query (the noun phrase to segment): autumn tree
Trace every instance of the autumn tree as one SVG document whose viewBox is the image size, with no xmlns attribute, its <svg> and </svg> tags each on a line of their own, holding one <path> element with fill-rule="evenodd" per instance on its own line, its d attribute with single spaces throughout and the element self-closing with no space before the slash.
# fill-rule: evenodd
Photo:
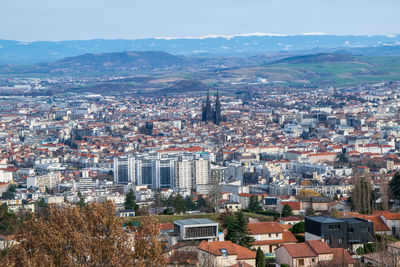
<svg viewBox="0 0 400 267">
<path fill-rule="evenodd" d="M 135 230 L 134 247 L 134 251 L 133 256 L 135 260 L 135 265 L 144 267 L 151 266 L 166 266 L 167 260 L 164 251 L 165 247 L 164 243 L 160 235 L 160 226 L 156 217 L 152 216 L 146 216 L 141 219 L 140 226 Z"/>
<path fill-rule="evenodd" d="M 17 243 L 0 256 L 0 265 L 13 267 L 22 266 L 137 266 L 147 266 L 140 257 L 139 251 L 147 249 L 141 240 L 147 239 L 152 244 L 158 245 L 155 241 L 157 231 L 147 227 L 158 229 L 155 223 L 146 221 L 142 228 L 129 230 L 122 227 L 123 223 L 121 219 L 115 216 L 115 205 L 108 201 L 103 203 L 92 203 L 83 207 L 75 206 L 58 207 L 50 205 L 47 209 L 46 216 L 34 217 L 24 222 L 16 235 Z M 164 255 L 153 253 L 153 257 L 147 261 L 154 263 L 164 263 Z"/>
<path fill-rule="evenodd" d="M 313 190 L 309 189 L 301 189 L 298 195 L 299 198 L 307 198 L 316 197 L 320 197 L 323 196 L 319 193 Z"/>
</svg>

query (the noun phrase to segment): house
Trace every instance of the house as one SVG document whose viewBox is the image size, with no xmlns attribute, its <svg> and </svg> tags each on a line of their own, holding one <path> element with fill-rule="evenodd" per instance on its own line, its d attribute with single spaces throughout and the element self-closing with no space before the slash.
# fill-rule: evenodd
<svg viewBox="0 0 400 267">
<path fill-rule="evenodd" d="M 344 247 L 353 249 L 354 251 L 359 247 L 368 242 L 372 241 L 374 236 L 373 227 L 373 222 L 356 217 L 346 218 L 334 218 L 326 216 L 305 217 L 305 240 L 321 240 L 325 242 L 333 248 L 339 248 Z"/>
<path fill-rule="evenodd" d="M 280 201 L 278 204 L 277 211 L 280 212 L 281 212 L 283 208 L 286 204 L 290 206 L 292 210 L 292 214 L 295 215 L 300 215 L 301 209 L 301 202 L 299 201 L 294 201 L 290 200 L 288 201 Z"/>
<path fill-rule="evenodd" d="M 242 209 L 242 207 L 241 203 L 237 202 L 225 202 L 224 204 L 224 208 L 229 211 L 234 212 L 235 212 Z"/>
<path fill-rule="evenodd" d="M 135 211 L 133 210 L 120 210 L 116 212 L 117 217 L 120 217 L 124 218 L 129 217 L 134 217 L 135 215 Z"/>
<path fill-rule="evenodd" d="M 314 210 L 315 212 L 319 212 L 328 211 L 330 202 L 332 201 L 328 198 L 320 197 L 310 197 L 312 198 L 302 199 L 301 204 L 301 209 L 304 210 Z"/>
<path fill-rule="evenodd" d="M 353 266 L 356 262 L 349 254 L 347 251 L 342 248 L 334 249 L 330 247 L 326 243 L 319 240 L 314 240 L 310 241 L 306 241 L 305 243 L 285 244 L 277 248 L 275 252 L 276 258 L 276 262 L 279 264 L 287 264 L 291 267 L 310 266 L 337 266 L 336 262 L 340 265 L 344 264 L 349 267 Z"/>
<path fill-rule="evenodd" d="M 234 243 L 230 241 L 226 241 L 208 242 L 204 240 L 197 247 L 199 251 L 198 257 L 200 266 L 231 266 L 237 264 L 247 264 L 250 266 L 255 266 L 256 252 L 244 247 Z"/>
<path fill-rule="evenodd" d="M 199 266 L 198 253 L 199 252 L 183 251 L 174 251 L 172 255 L 168 258 L 167 267 L 182 266 L 190 267 L 194 267 Z"/>
<path fill-rule="evenodd" d="M 376 252 L 362 255 L 363 263 L 369 266 L 399 266 L 400 264 L 400 259 L 398 255 L 392 253 L 387 250 Z"/>
<path fill-rule="evenodd" d="M 278 220 L 278 222 L 279 224 L 292 225 L 296 224 L 302 221 L 303 221 L 303 220 L 297 217 L 293 216 L 289 216 L 287 217 L 283 217 Z"/>
<path fill-rule="evenodd" d="M 205 240 L 212 241 L 217 238 L 218 232 L 218 223 L 212 220 L 205 218 L 201 219 L 192 219 L 178 220 L 174 221 L 174 235 L 177 236 L 181 240 Z"/>
<path fill-rule="evenodd" d="M 365 215 L 354 212 L 339 212 L 339 216 L 342 217 L 356 217 L 367 220 L 368 220 L 374 223 L 373 224 L 374 233 L 384 235 L 392 235 L 392 232 L 390 228 L 383 220 L 380 216 L 380 214 Z"/>
<path fill-rule="evenodd" d="M 298 241 L 295 237 L 291 232 L 286 229 L 285 230 L 276 222 L 256 222 L 254 223 L 248 223 L 248 229 L 250 234 L 255 240 L 252 245 L 253 248 L 257 248 L 259 247 L 266 253 L 273 253 L 278 246 L 283 244 L 290 243 L 295 243 Z"/>
<path fill-rule="evenodd" d="M 380 217 L 384 222 L 391 230 L 393 235 L 396 237 L 400 236 L 400 213 L 394 213 L 386 212 L 382 212 L 380 215 Z"/>
</svg>

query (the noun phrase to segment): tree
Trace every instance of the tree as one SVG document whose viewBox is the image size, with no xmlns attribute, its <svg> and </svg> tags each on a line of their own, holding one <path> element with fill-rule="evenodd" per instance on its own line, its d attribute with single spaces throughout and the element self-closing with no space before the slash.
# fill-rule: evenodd
<svg viewBox="0 0 400 267">
<path fill-rule="evenodd" d="M 335 208 L 333 208 L 331 214 L 332 217 L 335 218 L 339 218 L 339 211 Z"/>
<path fill-rule="evenodd" d="M 124 206 L 125 210 L 134 210 L 136 215 L 140 207 L 136 204 L 136 197 L 133 190 L 131 188 L 130 191 L 126 194 L 125 199 Z"/>
<path fill-rule="evenodd" d="M 232 242 L 240 245 L 249 248 L 255 240 L 249 233 L 248 228 L 248 219 L 241 210 L 237 212 L 236 211 L 233 217 L 229 216 L 226 217 L 225 222 L 223 226 L 227 231 L 225 238 L 226 240 L 230 240 Z"/>
<path fill-rule="evenodd" d="M 158 209 L 159 208 L 163 207 L 164 205 L 165 200 L 163 198 L 160 190 L 156 190 L 154 195 L 153 202 L 153 207 Z"/>
<path fill-rule="evenodd" d="M 309 189 L 301 189 L 298 195 L 299 198 L 306 198 L 317 197 L 321 197 L 321 194 L 313 190 Z"/>
<path fill-rule="evenodd" d="M 265 259 L 264 254 L 260 247 L 258 247 L 256 254 L 256 267 L 265 267 Z"/>
<path fill-rule="evenodd" d="M 195 204 L 192 196 L 189 196 L 185 198 L 185 204 L 186 210 L 192 211 L 193 210 L 196 208 L 196 204 Z"/>
<path fill-rule="evenodd" d="M 400 199 L 400 172 L 396 172 L 392 178 L 389 184 L 390 189 L 393 195 L 396 199 Z"/>
<path fill-rule="evenodd" d="M 306 222 L 303 221 L 299 222 L 293 225 L 294 226 L 290 229 L 289 230 L 294 234 L 305 233 L 305 223 Z"/>
<path fill-rule="evenodd" d="M 172 199 L 172 205 L 174 208 L 176 213 L 180 214 L 186 211 L 185 201 L 181 194 L 177 193 Z"/>
<path fill-rule="evenodd" d="M 366 176 L 355 176 L 353 179 L 353 183 L 354 187 L 351 193 L 351 199 L 353 207 L 358 213 L 365 214 L 369 214 L 372 212 L 373 202 L 374 202 L 371 182 L 370 181 Z"/>
<path fill-rule="evenodd" d="M 209 190 L 209 198 L 212 209 L 217 213 L 219 210 L 219 208 L 220 202 L 222 198 L 221 191 L 221 187 L 219 179 L 216 177 L 215 176 L 212 180 L 210 185 L 208 186 Z"/>
<path fill-rule="evenodd" d="M 16 235 L 16 244 L 6 251 L 4 256 L 0 260 L 3 266 L 17 267 L 18 266 L 133 266 L 135 261 L 134 255 L 132 251 L 133 245 L 133 235 L 122 228 L 122 220 L 114 215 L 115 206 L 112 202 L 108 201 L 103 203 L 94 203 L 88 204 L 84 209 L 77 206 L 70 206 L 58 207 L 52 205 L 48 207 L 47 217 L 34 217 L 24 222 Z M 156 261 L 157 257 L 152 260 Z"/>
<path fill-rule="evenodd" d="M 0 235 L 8 235 L 14 233 L 18 226 L 19 222 L 18 223 L 18 218 L 14 212 L 8 210 L 8 208 L 6 204 L 2 204 L 1 206 L 0 204 Z"/>
<path fill-rule="evenodd" d="M 292 212 L 292 208 L 287 204 L 285 204 L 282 209 L 281 216 L 284 217 L 292 216 L 293 215 Z"/>
<path fill-rule="evenodd" d="M 255 196 L 251 196 L 250 199 L 248 209 L 252 212 L 256 212 L 260 210 L 260 204 L 257 197 Z"/>
<path fill-rule="evenodd" d="M 337 194 L 335 192 L 333 199 L 333 201 L 339 201 L 339 198 Z"/>
<path fill-rule="evenodd" d="M 384 176 L 382 174 L 379 179 L 379 183 L 380 185 L 379 189 L 380 193 L 380 200 L 381 200 L 380 204 L 380 208 L 383 210 L 389 210 L 389 199 L 390 191 L 389 186 Z"/>
<path fill-rule="evenodd" d="M 3 192 L 2 197 L 5 199 L 14 199 L 16 191 L 17 186 L 14 184 L 10 184 L 5 192 Z"/>
<path fill-rule="evenodd" d="M 78 198 L 77 205 L 81 208 L 85 207 L 86 205 L 85 197 L 80 193 L 82 192 L 78 192 L 77 195 Z"/>
<path fill-rule="evenodd" d="M 161 237 L 160 226 L 156 217 L 152 216 L 145 216 L 141 221 L 140 226 L 136 229 L 135 233 L 134 244 L 134 251 L 133 256 L 135 260 L 135 266 L 165 266 L 167 262 L 164 249 L 165 248 L 164 241 Z"/>
<path fill-rule="evenodd" d="M 203 208 L 207 207 L 207 203 L 205 199 L 204 199 L 202 195 L 199 195 L 197 201 L 196 200 L 197 209 Z"/>
</svg>

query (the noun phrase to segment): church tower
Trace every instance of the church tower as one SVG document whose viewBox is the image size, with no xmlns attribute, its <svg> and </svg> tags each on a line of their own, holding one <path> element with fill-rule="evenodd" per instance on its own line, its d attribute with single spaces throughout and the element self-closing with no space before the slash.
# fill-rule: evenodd
<svg viewBox="0 0 400 267">
<path fill-rule="evenodd" d="M 214 114 L 213 118 L 213 122 L 218 125 L 221 121 L 221 104 L 219 100 L 219 92 L 217 89 L 217 92 L 215 104 Z"/>
</svg>

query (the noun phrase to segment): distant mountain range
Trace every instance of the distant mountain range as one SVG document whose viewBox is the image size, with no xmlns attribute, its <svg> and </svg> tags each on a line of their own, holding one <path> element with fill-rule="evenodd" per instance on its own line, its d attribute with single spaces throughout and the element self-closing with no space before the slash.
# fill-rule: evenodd
<svg viewBox="0 0 400 267">
<path fill-rule="evenodd" d="M 400 55 L 400 35 L 378 35 L 374 36 L 356 35 L 338 36 L 334 35 L 314 34 L 290 35 L 247 34 L 234 36 L 213 36 L 194 38 L 156 38 L 129 40 L 108 40 L 100 39 L 92 40 L 24 42 L 5 40 L 0 40 L 0 65 L 15 64 L 30 64 L 44 62 L 53 62 L 68 57 L 72 57 L 89 53 L 94 54 L 112 53 L 126 51 L 163 51 L 177 55 L 213 57 L 228 56 L 252 56 L 260 54 L 266 54 L 287 53 L 296 54 L 330 52 L 340 51 L 355 54 L 374 56 Z"/>
</svg>

